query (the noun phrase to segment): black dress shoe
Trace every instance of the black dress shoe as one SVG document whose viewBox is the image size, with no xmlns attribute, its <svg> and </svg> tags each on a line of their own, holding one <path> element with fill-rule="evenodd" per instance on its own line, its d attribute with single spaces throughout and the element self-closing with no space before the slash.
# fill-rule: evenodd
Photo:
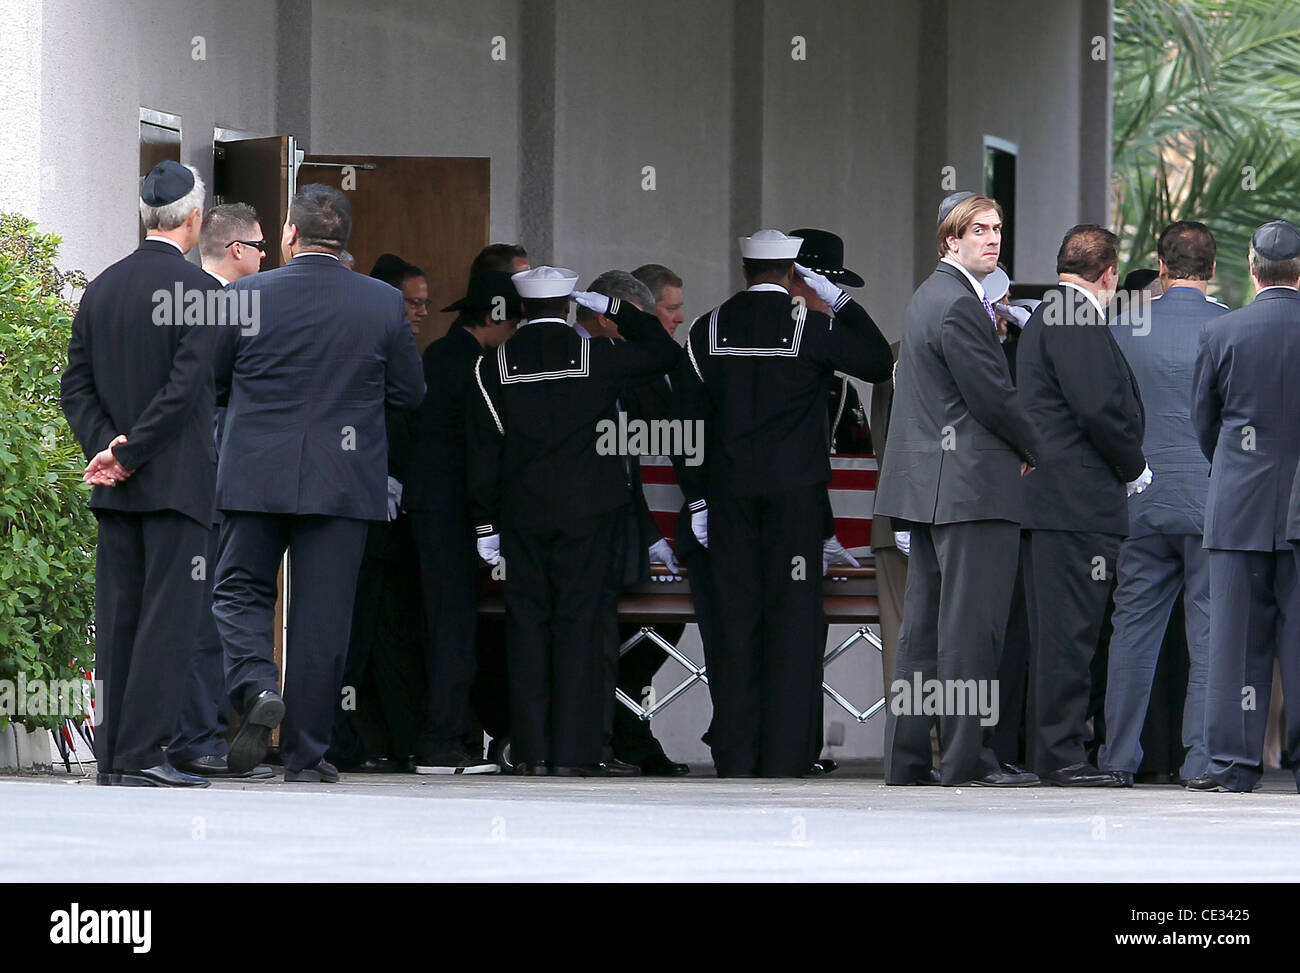
<svg viewBox="0 0 1300 973">
<path fill-rule="evenodd" d="M 600 776 L 613 777 L 630 777 L 641 776 L 643 770 L 638 765 L 611 758 L 599 764 L 601 771 Z"/>
<path fill-rule="evenodd" d="M 1208 774 L 1205 774 L 1188 781 L 1185 787 L 1189 790 L 1212 792 L 1233 792 L 1233 789 L 1224 784 L 1214 777 Z"/>
<path fill-rule="evenodd" d="M 202 777 L 181 772 L 164 761 L 154 767 L 120 772 L 120 786 L 148 787 L 210 787 L 210 781 Z"/>
<path fill-rule="evenodd" d="M 689 765 L 672 761 L 663 754 L 659 754 L 640 762 L 640 768 L 643 776 L 669 777 L 689 775 L 690 771 Z"/>
<path fill-rule="evenodd" d="M 227 757 L 213 754 L 199 757 L 192 760 L 175 762 L 174 766 L 182 772 L 207 778 L 220 779 L 263 779 L 273 777 L 273 772 L 269 766 L 259 765 L 243 773 L 235 773 L 229 767 Z"/>
<path fill-rule="evenodd" d="M 286 768 L 284 778 L 286 782 L 336 783 L 339 779 L 339 771 L 334 765 L 322 759 L 314 765 L 297 771 Z"/>
<path fill-rule="evenodd" d="M 1021 765 L 1010 761 L 1000 762 L 1000 768 L 1005 772 L 1011 774 L 1023 774 L 1032 773 L 1028 769 Z"/>
<path fill-rule="evenodd" d="M 545 761 L 537 761 L 535 762 L 522 762 L 514 764 L 513 774 L 520 776 L 538 776 L 543 777 L 552 775 L 552 767 L 550 763 Z"/>
<path fill-rule="evenodd" d="M 589 777 L 610 776 L 604 771 L 605 764 L 581 765 L 567 765 L 551 764 L 550 776 L 565 777 Z"/>
<path fill-rule="evenodd" d="M 1123 771 L 1110 771 L 1111 775 L 1116 779 L 1116 786 L 1124 788 L 1132 788 L 1134 785 L 1134 773 Z"/>
<path fill-rule="evenodd" d="M 1020 787 L 1035 786 L 1041 782 L 1037 775 L 1028 772 L 1018 773 L 1010 773 L 1000 768 L 981 777 L 972 779 L 969 783 L 974 785 L 996 787 Z"/>
<path fill-rule="evenodd" d="M 260 693 L 244 715 L 243 722 L 229 746 L 228 767 L 233 773 L 242 774 L 253 769 L 266 758 L 270 732 L 279 725 L 284 715 L 284 702 L 276 692 L 267 690 Z"/>
<path fill-rule="evenodd" d="M 1109 772 L 1103 771 L 1085 762 L 1080 762 L 1042 774 L 1043 783 L 1059 786 L 1078 786 L 1107 787 L 1118 786 L 1118 780 Z"/>
<path fill-rule="evenodd" d="M 821 773 L 826 774 L 832 773 L 839 768 L 838 762 L 831 758 L 827 757 L 820 757 L 815 762 L 821 769 Z"/>
<path fill-rule="evenodd" d="M 932 767 L 927 773 L 913 781 L 914 785 L 932 786 L 941 785 L 942 783 L 940 770 Z"/>
<path fill-rule="evenodd" d="M 117 773 L 109 773 L 97 772 L 95 781 L 97 786 L 116 786 L 121 784 L 121 775 Z"/>
</svg>

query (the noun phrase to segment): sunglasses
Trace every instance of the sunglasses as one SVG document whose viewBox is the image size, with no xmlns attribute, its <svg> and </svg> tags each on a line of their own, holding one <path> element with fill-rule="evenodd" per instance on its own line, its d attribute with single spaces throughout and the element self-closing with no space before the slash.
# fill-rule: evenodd
<svg viewBox="0 0 1300 973">
<path fill-rule="evenodd" d="M 254 248 L 263 253 L 266 253 L 267 243 L 265 239 L 257 241 L 234 240 L 227 244 L 225 248 L 227 249 L 237 243 Z"/>
</svg>

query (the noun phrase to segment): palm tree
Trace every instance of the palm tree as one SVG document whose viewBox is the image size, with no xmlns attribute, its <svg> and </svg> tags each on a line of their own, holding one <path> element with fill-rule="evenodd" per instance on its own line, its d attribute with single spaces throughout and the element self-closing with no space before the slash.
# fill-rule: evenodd
<svg viewBox="0 0 1300 973">
<path fill-rule="evenodd" d="M 1155 264 L 1155 246 L 1161 227 L 1177 219 L 1199 219 L 1210 226 L 1219 241 L 1219 295 L 1233 307 L 1245 302 L 1251 293 L 1245 256 L 1251 232 L 1260 224 L 1276 218 L 1296 219 L 1300 192 L 1300 4 L 1289 0 L 1116 0 L 1114 25 L 1115 89 L 1113 164 L 1113 222 L 1122 232 L 1121 268 Z"/>
</svg>

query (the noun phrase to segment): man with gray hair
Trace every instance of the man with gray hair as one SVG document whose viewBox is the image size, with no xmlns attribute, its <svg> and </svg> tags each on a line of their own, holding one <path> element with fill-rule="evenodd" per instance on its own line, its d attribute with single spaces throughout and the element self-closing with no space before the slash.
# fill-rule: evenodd
<svg viewBox="0 0 1300 973">
<path fill-rule="evenodd" d="M 609 774 L 675 776 L 689 771 L 688 766 L 670 761 L 651 731 L 650 722 L 635 715 L 615 699 L 615 686 L 633 699 L 647 699 L 655 674 L 667 656 L 652 640 L 643 639 L 620 656 L 620 646 L 641 628 L 635 623 L 618 624 L 617 603 L 621 588 L 650 579 L 650 562 L 662 563 L 675 575 L 678 569 L 671 544 L 661 534 L 646 500 L 638 456 L 623 456 L 631 499 L 620 517 L 621 530 L 616 538 L 607 621 L 609 625 L 605 676 L 603 760 Z M 647 423 L 670 417 L 671 407 L 666 377 L 660 375 L 623 390 L 618 401 L 619 410 L 627 415 L 627 422 Z M 659 312 L 650 288 L 632 274 L 612 269 L 594 279 L 590 291 L 627 302 L 657 317 L 670 335 L 672 330 Z M 585 335 L 622 340 L 613 321 L 579 305 L 574 329 Z M 681 639 L 684 624 L 661 625 L 657 634 L 675 645 Z"/>
<path fill-rule="evenodd" d="M 1257 293 L 1254 302 L 1203 324 L 1193 381 L 1192 418 L 1203 451 L 1211 466 L 1204 525 L 1204 546 L 1208 552 L 1210 600 L 1206 724 L 1209 770 L 1186 785 L 1193 790 L 1248 792 L 1259 782 L 1275 654 L 1278 660 L 1286 700 L 1288 767 L 1300 768 L 1300 594 L 1296 565 L 1287 536 L 1288 502 L 1300 454 L 1300 355 L 1300 230 L 1281 220 L 1262 225 L 1252 236 L 1247 258 Z"/>
<path fill-rule="evenodd" d="M 104 690 L 96 702 L 100 725 L 95 744 L 100 784 L 131 786 L 207 786 L 209 781 L 174 769 L 164 751 L 175 729 L 191 661 L 207 573 L 206 540 L 212 522 L 215 472 L 212 420 L 214 405 L 213 360 L 217 330 L 186 312 L 195 304 L 205 308 L 214 279 L 183 257 L 198 242 L 203 222 L 204 186 L 195 169 L 167 159 L 144 178 L 139 205 L 147 236 L 136 251 L 108 268 L 88 286 L 75 317 L 61 387 L 63 412 L 90 462 L 82 478 L 95 486 L 89 502 L 98 520 L 96 571 L 96 675 Z M 174 305 L 171 298 L 177 291 L 187 296 Z"/>
</svg>

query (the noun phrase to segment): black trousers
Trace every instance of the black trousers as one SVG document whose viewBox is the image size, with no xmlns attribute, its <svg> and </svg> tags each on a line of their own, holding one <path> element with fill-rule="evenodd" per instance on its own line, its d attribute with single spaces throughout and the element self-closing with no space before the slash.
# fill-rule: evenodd
<svg viewBox="0 0 1300 973">
<path fill-rule="evenodd" d="M 506 576 L 504 587 L 511 710 L 512 753 L 517 762 L 549 761 L 561 765 L 592 765 L 601 762 L 604 713 L 605 669 L 609 632 L 611 552 L 617 525 L 617 511 L 560 528 L 503 528 L 501 537 Z"/>
<path fill-rule="evenodd" d="M 95 748 L 100 773 L 140 770 L 163 763 L 165 747 L 173 737 L 184 696 L 207 575 L 214 567 L 206 561 L 206 526 L 172 510 L 137 514 L 96 509 L 98 532 L 96 567 L 96 677 L 103 685 L 97 704 L 98 725 Z"/>
<path fill-rule="evenodd" d="M 289 551 L 288 643 L 284 646 L 284 697 L 286 712 L 280 731 L 281 753 L 287 770 L 302 770 L 323 759 L 330 742 L 334 711 L 338 708 L 359 568 L 369 525 L 366 521 L 337 517 L 230 511 L 222 525 L 213 612 L 226 656 L 227 687 L 233 706 L 242 713 L 262 690 L 279 691 L 280 674 L 274 661 L 274 614 L 277 572 L 283 553 Z"/>
<path fill-rule="evenodd" d="M 1030 530 L 1023 557 L 1031 642 L 1026 749 L 1031 771 L 1042 774 L 1085 761 L 1090 704 L 1094 706 L 1092 668 L 1115 583 L 1117 557 L 1121 540 L 1118 535 L 1093 532 Z"/>
<path fill-rule="evenodd" d="M 708 669 L 714 708 L 711 746 L 718 775 L 800 776 L 808 772 L 821 719 L 820 696 L 823 669 L 825 622 L 821 585 L 824 483 L 768 497 L 710 497 L 709 526 L 712 574 L 719 611 L 720 637 L 714 644 Z"/>
<path fill-rule="evenodd" d="M 193 760 L 203 756 L 227 756 L 228 747 L 225 735 L 228 728 L 227 712 L 229 704 L 225 686 L 224 654 L 212 610 L 212 596 L 218 560 L 219 527 L 215 526 L 208 531 L 206 573 L 194 651 L 176 731 L 167 749 L 168 758 L 173 762 Z"/>
<path fill-rule="evenodd" d="M 997 770 L 999 761 L 991 746 L 994 728 L 1004 714 L 980 711 L 981 702 L 992 702 L 1015 576 L 1020 532 L 1017 524 L 997 519 L 940 525 L 913 524 L 903 618 L 894 673 L 888 688 L 885 734 L 885 777 L 888 784 L 910 784 L 928 774 L 933 766 L 930 733 L 937 714 L 941 747 L 941 778 L 944 785 L 959 785 Z M 935 679 L 944 694 L 938 713 L 927 711 L 925 685 Z"/>
<path fill-rule="evenodd" d="M 333 734 L 326 758 L 340 767 L 356 765 L 371 755 L 362 731 L 362 724 L 385 730 L 390 756 L 401 762 L 413 753 L 424 714 L 423 618 L 421 613 L 419 566 L 409 517 L 401 516 L 392 522 L 369 524 L 370 539 L 358 575 L 350 635 L 339 705 L 335 708 Z"/>
<path fill-rule="evenodd" d="M 1026 761 L 1025 722 L 1030 644 L 1028 614 L 1025 591 L 1023 559 L 1018 549 L 1016 571 L 1009 613 L 998 668 L 999 698 L 999 720 L 991 740 L 991 745 L 999 762 L 1023 765 Z"/>
<path fill-rule="evenodd" d="M 460 747 L 473 730 L 471 691 L 475 678 L 477 610 L 475 592 L 476 552 L 474 534 L 466 515 L 453 511 L 415 511 L 409 514 L 419 562 L 420 595 L 424 614 L 424 643 L 426 719 L 419 740 L 419 751 Z"/>
<path fill-rule="evenodd" d="M 1262 755 L 1272 683 L 1273 659 L 1277 656 L 1286 705 L 1286 737 L 1283 751 L 1300 782 L 1300 668 L 1300 594 L 1295 557 L 1291 551 L 1260 552 L 1208 550 L 1210 600 L 1209 656 L 1206 701 L 1206 742 L 1209 755 L 1209 774 L 1230 788 L 1249 791 L 1262 777 Z"/>
</svg>

